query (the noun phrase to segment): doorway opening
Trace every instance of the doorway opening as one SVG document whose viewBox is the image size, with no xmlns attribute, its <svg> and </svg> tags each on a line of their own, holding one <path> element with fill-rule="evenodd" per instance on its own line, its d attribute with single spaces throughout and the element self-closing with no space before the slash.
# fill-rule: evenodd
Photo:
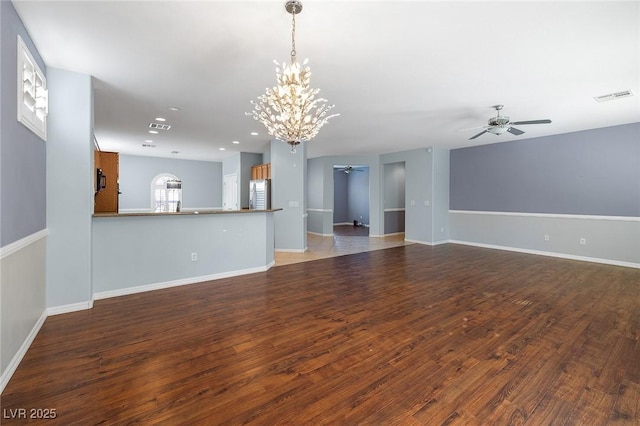
<svg viewBox="0 0 640 426">
<path fill-rule="evenodd" d="M 370 208 L 369 195 L 369 166 L 363 165 L 334 165 L 333 169 L 334 173 L 334 187 L 333 232 L 335 236 L 369 236 L 369 212 Z"/>
</svg>

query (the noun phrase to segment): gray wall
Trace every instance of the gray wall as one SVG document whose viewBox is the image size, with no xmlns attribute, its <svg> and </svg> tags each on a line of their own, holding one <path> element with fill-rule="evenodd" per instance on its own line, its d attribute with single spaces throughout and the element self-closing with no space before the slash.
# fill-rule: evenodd
<svg viewBox="0 0 640 426">
<path fill-rule="evenodd" d="M 384 164 L 384 209 L 392 209 L 405 208 L 405 162 L 398 162 L 396 163 L 392 163 Z"/>
<path fill-rule="evenodd" d="M 334 182 L 333 222 L 336 224 L 347 223 L 352 223 L 352 219 L 349 214 L 349 206 L 348 175 L 340 171 L 335 171 L 333 176 Z"/>
<path fill-rule="evenodd" d="M 347 175 L 348 187 L 348 216 L 351 222 L 355 220 L 367 225 L 369 224 L 369 167 L 364 168 L 360 167 L 357 169 L 363 171 L 355 171 Z"/>
<path fill-rule="evenodd" d="M 89 307 L 91 302 L 91 221 L 94 205 L 93 170 L 93 96 L 91 76 L 50 68 L 48 75 L 50 113 L 48 119 L 47 166 L 47 221 L 50 234 L 47 244 L 47 307 L 84 304 L 84 308 Z"/>
<path fill-rule="evenodd" d="M 46 215 L 46 143 L 17 121 L 17 34 L 21 36 L 46 76 L 46 67 L 10 1 L 0 1 L 0 116 L 0 255 L 0 393 L 15 370 L 24 353 L 19 350 L 32 339 L 45 318 L 46 302 Z"/>
<path fill-rule="evenodd" d="M 437 191 L 441 189 L 443 185 L 448 186 L 448 177 L 439 171 L 448 169 L 449 165 L 448 150 L 434 147 L 426 148 L 381 155 L 381 165 L 400 162 L 405 162 L 405 177 L 406 181 L 405 190 L 406 205 L 405 216 L 405 240 L 426 244 L 433 244 L 443 242 L 443 236 L 448 234 L 448 222 L 447 218 L 449 206 L 442 203 L 442 198 L 438 196 Z"/>
<path fill-rule="evenodd" d="M 189 209 L 222 208 L 222 163 L 218 162 L 198 161 L 166 158 L 120 155 L 120 162 L 119 179 L 121 195 L 119 201 L 120 211 L 151 211 L 151 183 L 154 177 L 162 173 L 171 173 L 182 180 L 183 195 L 182 208 Z"/>
<path fill-rule="evenodd" d="M 450 209 L 457 210 L 574 214 L 618 216 L 640 216 L 640 123 L 531 139 L 451 150 Z"/>
<path fill-rule="evenodd" d="M 2 154 L 0 158 L 0 246 L 4 246 L 46 228 L 46 143 L 23 125 L 17 121 L 17 35 L 21 36 L 41 69 L 46 74 L 46 67 L 26 31 L 11 2 L 3 0 L 0 4 L 1 16 L 1 46 L 2 52 L 0 90 L 2 94 L 0 98 L 1 123 L 0 128 L 0 149 Z"/>
<path fill-rule="evenodd" d="M 290 147 L 287 143 L 277 140 L 272 140 L 270 158 L 272 178 L 271 186 L 272 194 L 272 208 L 282 208 L 283 210 L 275 213 L 274 219 L 275 231 L 275 249 L 281 251 L 288 251 L 301 252 L 307 250 L 307 171 L 306 142 L 298 145 L 296 153 L 290 153 Z"/>
<path fill-rule="evenodd" d="M 177 285 L 206 281 L 213 279 L 265 270 L 272 266 L 274 261 L 273 252 L 274 243 L 273 224 L 273 212 L 262 212 L 244 213 L 227 213 L 188 215 L 163 215 L 120 217 L 97 217 L 93 219 L 93 282 L 96 299 Z M 197 261 L 192 261 L 192 253 L 197 253 Z"/>
</svg>

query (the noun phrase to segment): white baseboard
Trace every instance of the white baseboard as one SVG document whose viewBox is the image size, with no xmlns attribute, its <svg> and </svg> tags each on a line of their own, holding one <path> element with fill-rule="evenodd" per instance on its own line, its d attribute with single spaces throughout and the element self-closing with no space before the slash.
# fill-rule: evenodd
<svg viewBox="0 0 640 426">
<path fill-rule="evenodd" d="M 138 286 L 95 293 L 92 299 L 98 300 L 156 290 L 198 283 L 220 279 L 266 271 L 276 264 L 274 260 L 263 267 L 258 267 L 202 276 L 188 278 Z"/>
<path fill-rule="evenodd" d="M 31 345 L 45 321 L 47 317 L 46 309 L 40 317 L 17 352 L 12 359 L 0 377 L 0 394 L 2 393 Z"/>
<path fill-rule="evenodd" d="M 69 313 L 78 311 L 91 309 L 93 306 L 93 300 L 89 301 L 71 304 L 51 307 L 47 308 L 47 315 L 51 316 Z"/>
<path fill-rule="evenodd" d="M 308 249 L 308 247 L 303 248 L 305 249 L 277 249 L 277 247 L 274 251 L 276 252 L 291 253 L 303 253 L 307 251 Z"/>
<path fill-rule="evenodd" d="M 401 235 L 403 235 L 406 233 L 403 231 L 401 232 L 389 233 L 385 233 L 383 236 L 385 237 Z"/>
<path fill-rule="evenodd" d="M 318 233 L 310 231 L 307 231 L 307 233 L 324 237 L 330 237 L 335 235 L 333 233 L 329 234 Z"/>
<path fill-rule="evenodd" d="M 408 239 L 405 238 L 405 242 L 420 244 L 425 245 L 434 246 L 448 243 L 451 241 L 447 240 L 443 240 L 431 242 L 418 240 Z"/>
<path fill-rule="evenodd" d="M 604 264 L 616 266 L 620 266 L 640 269 L 640 263 L 626 262 L 607 259 L 588 257 L 555 252 L 551 252 L 504 246 L 456 240 L 449 240 L 450 243 L 486 248 L 524 253 L 565 259 L 583 261 Z"/>
</svg>

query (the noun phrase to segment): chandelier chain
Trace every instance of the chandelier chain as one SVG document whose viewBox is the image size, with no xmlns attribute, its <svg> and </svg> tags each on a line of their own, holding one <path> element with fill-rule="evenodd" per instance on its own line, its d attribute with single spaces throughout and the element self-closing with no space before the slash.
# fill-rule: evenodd
<svg viewBox="0 0 640 426">
<path fill-rule="evenodd" d="M 297 51 L 296 53 L 295 38 L 296 23 L 295 20 L 296 12 L 295 10 L 291 13 L 292 15 L 292 30 L 291 37 L 292 41 L 291 58 L 291 63 L 295 62 Z"/>
</svg>

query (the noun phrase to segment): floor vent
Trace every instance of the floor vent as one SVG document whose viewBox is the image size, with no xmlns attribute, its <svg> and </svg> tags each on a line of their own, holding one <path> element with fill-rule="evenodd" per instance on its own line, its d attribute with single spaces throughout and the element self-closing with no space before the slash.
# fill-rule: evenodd
<svg viewBox="0 0 640 426">
<path fill-rule="evenodd" d="M 171 125 L 164 124 L 158 123 L 153 123 L 153 122 L 149 124 L 149 128 L 153 129 L 164 130 L 169 130 L 171 127 Z"/>
<path fill-rule="evenodd" d="M 633 96 L 633 92 L 630 90 L 624 90 L 626 91 L 622 91 L 595 97 L 593 98 L 598 102 L 603 102 Z"/>
</svg>

